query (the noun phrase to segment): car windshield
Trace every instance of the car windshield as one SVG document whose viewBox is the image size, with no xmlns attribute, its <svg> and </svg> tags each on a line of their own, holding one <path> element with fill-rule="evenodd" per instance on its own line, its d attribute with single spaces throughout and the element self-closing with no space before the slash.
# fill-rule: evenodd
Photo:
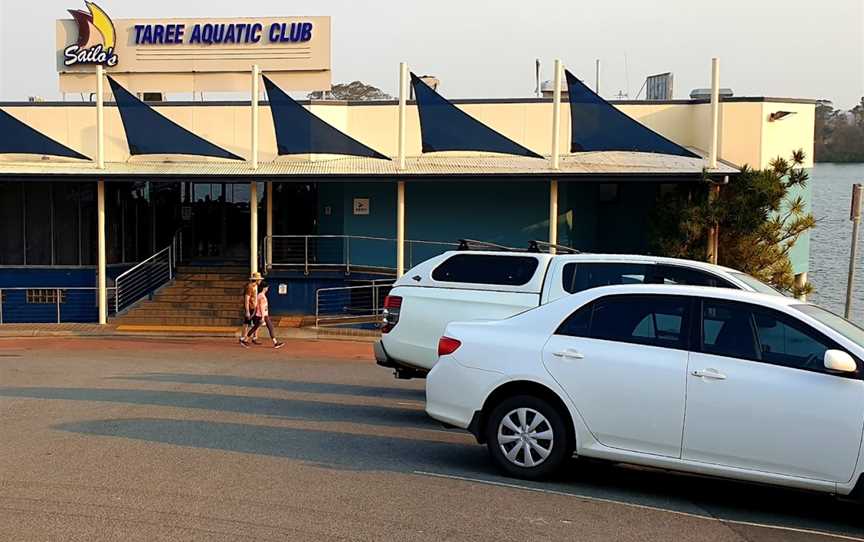
<svg viewBox="0 0 864 542">
<path fill-rule="evenodd" d="M 761 293 L 777 295 L 784 295 L 780 291 L 748 274 L 738 272 L 734 273 L 730 273 L 730 275 L 744 283 L 755 291 Z"/>
<path fill-rule="evenodd" d="M 799 305 L 792 305 L 792 307 L 814 318 L 820 322 L 830 327 L 850 340 L 864 348 L 864 329 L 844 318 L 818 306 L 806 304 Z"/>
</svg>

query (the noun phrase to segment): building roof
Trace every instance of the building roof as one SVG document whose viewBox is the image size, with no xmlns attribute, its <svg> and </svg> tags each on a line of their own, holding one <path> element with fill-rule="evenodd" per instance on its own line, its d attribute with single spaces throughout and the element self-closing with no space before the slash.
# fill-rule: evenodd
<svg viewBox="0 0 864 542">
<path fill-rule="evenodd" d="M 102 178 L 110 180 L 145 180 L 159 178 L 219 177 L 228 181 L 259 177 L 274 179 L 307 178 L 320 181 L 375 178 L 390 180 L 432 180 L 445 178 L 496 179 L 513 179 L 528 178 L 586 180 L 613 178 L 620 181 L 637 180 L 699 181 L 703 179 L 707 162 L 702 158 L 620 151 L 574 153 L 560 156 L 560 170 L 551 169 L 549 161 L 527 157 L 496 155 L 459 156 L 442 153 L 407 158 L 405 170 L 398 170 L 398 162 L 362 157 L 316 157 L 310 160 L 308 156 L 281 157 L 271 162 L 260 162 L 258 170 L 253 170 L 248 163 L 206 159 L 184 161 L 180 160 L 157 160 L 134 157 L 124 162 L 107 162 L 104 170 L 97 169 L 95 162 L 77 162 L 54 159 L 22 161 L 6 161 L 0 157 L 0 177 L 34 177 L 49 180 L 59 178 Z M 711 177 L 718 178 L 739 172 L 732 164 L 718 162 L 718 168 L 707 172 Z M 704 156 L 705 152 L 691 148 L 697 155 Z"/>
</svg>

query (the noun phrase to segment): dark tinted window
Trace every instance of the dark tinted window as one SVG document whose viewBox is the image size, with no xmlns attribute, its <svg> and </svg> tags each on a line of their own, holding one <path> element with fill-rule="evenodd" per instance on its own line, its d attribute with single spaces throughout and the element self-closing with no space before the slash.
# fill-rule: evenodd
<svg viewBox="0 0 864 542">
<path fill-rule="evenodd" d="M 564 265 L 562 282 L 564 290 L 570 293 L 574 293 L 591 288 L 608 285 L 619 284 L 649 283 L 654 284 L 675 284 L 735 288 L 732 284 L 727 281 L 708 273 L 679 266 L 665 265 L 626 263 L 574 263 Z"/>
<path fill-rule="evenodd" d="M 435 281 L 519 286 L 528 283 L 534 275 L 539 263 L 536 258 L 525 256 L 513 256 L 473 254 L 459 254 L 451 257 L 436 268 L 431 275 Z"/>
<path fill-rule="evenodd" d="M 763 362 L 787 367 L 823 372 L 825 351 L 837 347 L 831 340 L 793 318 L 776 311 L 748 304 L 705 300 L 703 304 L 703 352 Z"/>
<path fill-rule="evenodd" d="M 555 334 L 579 337 L 589 337 L 591 318 L 593 307 L 593 303 L 580 308 L 568 317 L 559 327 Z"/>
<path fill-rule="evenodd" d="M 649 274 L 649 268 L 654 265 L 623 263 L 569 263 L 564 266 L 563 273 L 563 289 L 570 293 L 574 293 L 600 286 L 620 284 L 637 284 L 646 282 L 646 278 Z"/>
<path fill-rule="evenodd" d="M 747 305 L 738 303 L 727 303 L 710 300 L 705 300 L 703 304 L 702 343 L 702 350 L 707 353 L 723 356 L 759 360 L 752 314 Z"/>
<path fill-rule="evenodd" d="M 656 265 L 656 280 L 651 281 L 657 283 L 715 287 L 736 288 L 731 283 L 721 278 L 705 272 L 680 266 L 666 265 Z"/>
<path fill-rule="evenodd" d="M 595 302 L 590 327 L 590 336 L 593 338 L 683 349 L 687 349 L 687 308 L 690 301 L 686 298 L 667 296 L 632 296 L 610 296 Z"/>
</svg>

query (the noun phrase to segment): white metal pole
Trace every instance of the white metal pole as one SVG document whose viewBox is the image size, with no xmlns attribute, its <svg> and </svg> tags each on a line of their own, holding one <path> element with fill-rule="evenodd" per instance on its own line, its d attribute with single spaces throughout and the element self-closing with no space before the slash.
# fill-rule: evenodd
<svg viewBox="0 0 864 542">
<path fill-rule="evenodd" d="M 400 180 L 397 184 L 397 278 L 404 275 L 405 269 L 405 182 Z"/>
<path fill-rule="evenodd" d="M 402 170 L 406 169 L 406 119 L 407 103 L 409 75 L 407 63 L 401 61 L 399 69 L 399 95 L 398 118 L 398 169 Z"/>
<path fill-rule="evenodd" d="M 259 109 L 258 105 L 259 97 L 259 65 L 252 65 L 252 71 L 251 94 L 251 147 L 250 151 L 251 155 L 251 167 L 254 171 L 258 169 L 259 126 Z"/>
<path fill-rule="evenodd" d="M 553 100 L 552 133 L 551 168 L 555 170 L 560 169 L 560 119 L 561 99 L 562 65 L 560 59 L 555 59 L 553 65 Z M 558 181 L 553 178 L 550 182 L 549 219 L 549 243 L 554 245 L 557 244 L 558 210 Z M 556 251 L 554 247 L 550 247 L 550 253 L 554 254 Z"/>
<path fill-rule="evenodd" d="M 249 205 L 250 209 L 250 273 L 258 273 L 258 198 L 257 181 L 253 179 L 250 183 Z"/>
<path fill-rule="evenodd" d="M 106 248 L 105 211 L 105 181 L 101 179 L 97 181 L 97 261 L 98 265 L 97 272 L 98 306 L 98 322 L 102 325 L 107 324 L 107 271 Z"/>
<path fill-rule="evenodd" d="M 853 186 L 852 202 L 850 214 L 850 218 L 853 223 L 852 240 L 850 255 L 845 308 L 845 315 L 846 319 L 851 319 L 852 300 L 854 277 L 857 260 L 857 249 L 859 229 L 862 211 L 862 205 L 864 205 L 864 185 L 857 184 Z"/>
<path fill-rule="evenodd" d="M 402 170 L 406 169 L 406 118 L 409 72 L 407 64 L 403 62 L 400 65 L 399 85 L 398 138 L 398 169 Z M 400 179 L 397 183 L 397 230 L 396 265 L 397 277 L 401 277 L 405 271 L 405 181 Z"/>
<path fill-rule="evenodd" d="M 551 165 L 552 169 L 559 169 L 560 165 L 560 120 L 561 98 L 562 66 L 559 59 L 554 59 L 554 73 L 553 82 L 554 86 L 553 95 L 552 136 Z"/>
<path fill-rule="evenodd" d="M 273 181 L 267 181 L 266 188 L 266 236 L 265 259 L 265 269 L 269 271 L 272 265 L 272 247 L 273 225 Z"/>
<path fill-rule="evenodd" d="M 97 67 L 96 98 L 97 128 L 97 165 L 98 169 L 105 169 L 104 150 L 104 101 L 103 97 L 104 87 L 104 78 L 103 67 L 100 63 Z"/>
<path fill-rule="evenodd" d="M 558 181 L 553 179 L 550 183 L 549 219 L 549 243 L 553 245 L 558 244 Z M 554 246 L 549 249 L 550 254 L 555 254 L 556 250 Z"/>
<path fill-rule="evenodd" d="M 599 91 L 600 69 L 600 59 L 596 59 L 595 62 L 595 93 L 599 95 Z"/>
<path fill-rule="evenodd" d="M 711 133 L 709 147 L 709 169 L 713 169 L 717 168 L 718 154 L 719 126 L 719 79 L 720 75 L 719 58 L 712 58 L 711 86 L 711 97 L 710 101 L 711 111 Z"/>
</svg>

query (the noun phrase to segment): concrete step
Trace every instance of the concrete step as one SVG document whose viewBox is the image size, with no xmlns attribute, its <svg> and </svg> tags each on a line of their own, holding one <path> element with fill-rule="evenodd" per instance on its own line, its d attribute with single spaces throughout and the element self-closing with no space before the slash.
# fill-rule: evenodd
<svg viewBox="0 0 864 542">
<path fill-rule="evenodd" d="M 159 294 L 170 293 L 173 295 L 191 295 L 208 296 L 232 296 L 235 298 L 242 298 L 243 294 L 243 289 L 234 287 L 230 288 L 221 287 L 217 288 L 211 288 L 207 286 L 194 287 L 190 287 L 182 285 L 174 285 L 161 289 Z"/>
<path fill-rule="evenodd" d="M 214 318 L 192 317 L 176 317 L 172 316 L 152 317 L 124 315 L 115 319 L 115 323 L 119 325 L 161 325 L 184 326 L 212 326 L 239 327 L 242 323 L 239 318 Z"/>
<path fill-rule="evenodd" d="M 215 279 L 217 280 L 198 280 L 179 278 L 169 287 L 172 288 L 223 288 L 241 292 L 248 282 L 246 281 L 238 281 Z"/>
<path fill-rule="evenodd" d="M 240 318 L 240 308 L 215 309 L 209 308 L 196 308 L 192 309 L 174 308 L 168 309 L 144 305 L 136 308 L 120 316 L 123 317 L 170 317 L 225 318 Z"/>
<path fill-rule="evenodd" d="M 136 306 L 133 310 L 144 309 L 158 311 L 165 311 L 197 309 L 226 310 L 234 310 L 239 311 L 242 306 L 242 302 L 235 299 L 227 301 L 177 301 L 155 300 Z"/>
<path fill-rule="evenodd" d="M 248 282 L 248 274 L 224 274 L 202 273 L 180 273 L 176 276 L 178 280 L 194 280 L 198 281 L 202 280 L 209 281 L 219 281 L 217 280 L 228 281 L 244 284 Z"/>
</svg>

